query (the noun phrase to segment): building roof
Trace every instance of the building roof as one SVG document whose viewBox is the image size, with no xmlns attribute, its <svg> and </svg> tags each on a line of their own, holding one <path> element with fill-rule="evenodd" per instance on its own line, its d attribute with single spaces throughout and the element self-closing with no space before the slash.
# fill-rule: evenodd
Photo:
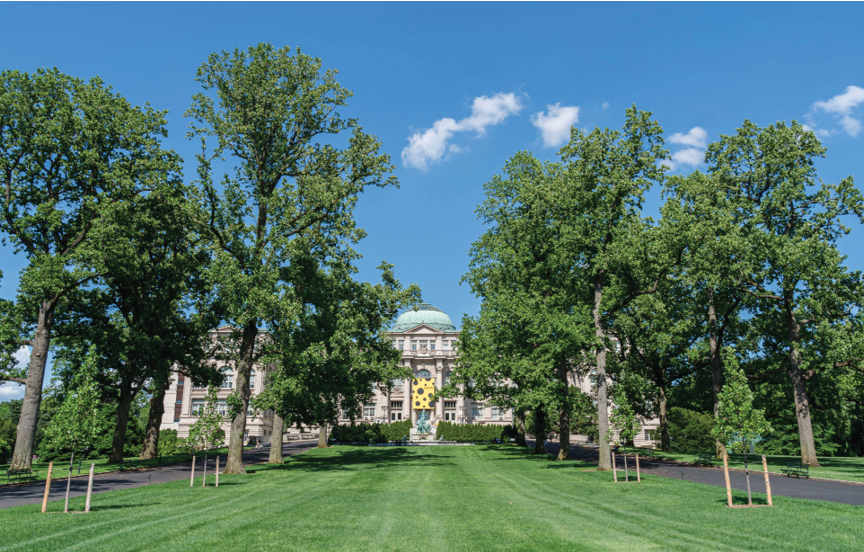
<svg viewBox="0 0 864 552">
<path fill-rule="evenodd" d="M 427 325 L 442 331 L 455 331 L 456 329 L 448 315 L 438 308 L 426 303 L 422 303 L 403 313 L 398 317 L 394 326 L 391 330 L 393 332 L 402 332 L 423 324 Z"/>
</svg>

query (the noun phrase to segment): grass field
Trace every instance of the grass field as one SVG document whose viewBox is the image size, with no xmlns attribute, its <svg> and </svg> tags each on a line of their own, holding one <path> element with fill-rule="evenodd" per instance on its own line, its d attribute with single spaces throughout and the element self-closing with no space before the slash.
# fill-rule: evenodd
<svg viewBox="0 0 864 552">
<path fill-rule="evenodd" d="M 72 471 L 72 477 L 83 476 L 89 474 L 89 467 L 91 463 L 95 464 L 94 472 L 98 474 L 120 470 L 119 463 L 111 462 L 106 459 L 96 459 L 94 460 L 84 460 L 81 464 L 79 475 L 79 460 L 75 460 Z M 136 457 L 125 458 L 125 462 L 133 462 L 140 467 L 154 466 L 187 461 L 191 459 L 191 455 L 185 453 L 165 456 L 159 459 L 140 460 Z M 69 469 L 69 460 L 54 462 L 52 480 L 67 477 Z M 38 471 L 38 479 L 43 481 L 47 478 L 49 462 L 36 462 L 32 464 L 32 469 Z M 0 486 L 6 483 L 6 472 L 9 468 L 10 464 L 0 464 Z M 227 454 L 228 446 L 216 449 L 211 449 L 206 452 L 210 456 Z M 197 457 L 203 457 L 204 452 L 196 452 Z M 243 447 L 248 449 L 253 447 Z"/>
<path fill-rule="evenodd" d="M 864 483 L 864 458 L 844 457 L 819 457 L 820 467 L 809 468 L 810 476 Z M 787 463 L 801 461 L 801 456 L 766 456 L 769 471 L 776 473 L 781 473 L 781 468 L 785 467 Z M 692 462 L 696 454 L 690 453 L 668 453 L 654 450 L 654 457 L 684 462 Z M 744 456 L 739 454 L 730 454 L 729 468 L 744 469 Z M 751 469 L 762 470 L 761 455 L 754 454 L 748 456 L 750 463 Z M 722 460 L 716 460 L 715 465 L 722 466 Z M 636 450 L 631 448 L 627 450 L 631 454 Z"/>
<path fill-rule="evenodd" d="M 184 481 L 96 495 L 90 515 L 40 514 L 38 505 L 0 510 L 0 550 L 160 550 L 207 551 L 227 549 L 252 550 L 764 550 L 860 550 L 864 541 L 864 508 L 775 496 L 775 508 L 726 509 L 725 489 L 658 477 L 644 477 L 643 483 L 613 484 L 611 472 L 599 473 L 589 465 L 550 461 L 514 447 L 480 446 L 475 447 L 337 447 L 303 453 L 278 466 L 250 466 L 248 475 L 220 476 L 220 487 L 191 487 Z M 62 511 L 62 501 L 49 504 L 49 513 Z M 73 509 L 83 509 L 83 497 L 72 501 Z"/>
</svg>

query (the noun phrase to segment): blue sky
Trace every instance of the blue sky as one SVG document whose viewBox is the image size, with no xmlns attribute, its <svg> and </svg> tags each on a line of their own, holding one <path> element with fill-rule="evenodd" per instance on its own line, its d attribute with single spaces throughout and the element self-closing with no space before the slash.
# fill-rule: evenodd
<svg viewBox="0 0 864 552">
<path fill-rule="evenodd" d="M 653 111 L 671 143 L 677 171 L 691 172 L 705 143 L 732 132 L 746 117 L 761 125 L 794 118 L 809 124 L 821 135 L 829 156 L 817 164 L 825 182 L 864 174 L 864 131 L 857 128 L 864 117 L 864 48 L 860 24 L 864 16 L 863 4 L 706 4 L 619 3 L 599 4 L 382 4 L 291 3 L 1 4 L 0 68 L 29 71 L 52 66 L 77 77 L 99 76 L 133 102 L 169 110 L 169 137 L 164 144 L 184 156 L 186 177 L 194 176 L 193 144 L 185 140 L 186 121 L 181 117 L 197 89 L 194 70 L 213 52 L 262 42 L 299 47 L 340 72 L 339 81 L 355 93 L 344 115 L 358 118 L 365 130 L 378 136 L 393 159 L 401 189 L 371 190 L 358 204 L 357 219 L 370 235 L 360 244 L 362 279 L 378 278 L 373 268 L 383 260 L 393 263 L 402 282 L 420 284 L 425 299 L 446 311 L 458 326 L 463 314 L 475 314 L 480 304 L 459 281 L 466 270 L 469 245 L 484 231 L 473 212 L 482 199 L 482 187 L 516 151 L 529 149 L 542 159 L 553 158 L 570 122 L 586 128 L 621 126 L 625 108 L 632 104 Z M 24 259 L 0 247 L 0 296 L 12 298 Z M 864 270 L 862 230 L 858 225 L 840 244 L 850 267 Z M 649 214 L 657 213 L 658 199 L 654 192 L 645 206 Z M 0 400 L 21 394 L 9 386 L 0 388 Z"/>
</svg>

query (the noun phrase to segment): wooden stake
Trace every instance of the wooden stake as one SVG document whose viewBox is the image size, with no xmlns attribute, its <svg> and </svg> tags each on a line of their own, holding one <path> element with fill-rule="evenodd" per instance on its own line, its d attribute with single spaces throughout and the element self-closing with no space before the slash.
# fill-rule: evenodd
<svg viewBox="0 0 864 552">
<path fill-rule="evenodd" d="M 617 477 L 617 471 L 616 460 L 615 455 L 613 450 L 611 453 L 612 454 L 613 474 L 614 478 L 614 482 L 616 483 L 618 482 Z"/>
<path fill-rule="evenodd" d="M 767 466 L 766 456 L 763 454 L 762 459 L 765 481 L 767 495 L 768 505 L 773 506 L 769 477 Z"/>
<path fill-rule="evenodd" d="M 85 513 L 90 513 L 92 491 L 94 474 L 95 467 L 95 463 L 91 463 L 89 475 L 88 486 L 85 507 Z"/>
<path fill-rule="evenodd" d="M 728 454 L 724 454 L 723 458 L 724 464 L 724 469 L 725 479 L 727 491 L 727 498 L 729 508 L 733 507 L 732 500 L 731 486 L 730 481 L 728 469 Z"/>
<path fill-rule="evenodd" d="M 51 480 L 52 477 L 53 461 L 49 463 L 48 472 L 46 482 L 41 512 L 45 514 L 49 497 Z"/>
<path fill-rule="evenodd" d="M 195 460 L 195 458 L 196 458 L 193 454 L 192 459 L 192 466 L 190 480 L 190 487 L 193 487 L 194 483 Z"/>
<path fill-rule="evenodd" d="M 639 456 L 637 452 L 636 457 L 636 464 L 637 478 L 637 482 L 641 482 L 640 468 L 639 461 Z"/>
<path fill-rule="evenodd" d="M 219 456 L 216 457 L 215 479 L 215 485 L 218 489 L 219 481 Z"/>
<path fill-rule="evenodd" d="M 206 485 L 206 473 L 207 463 L 206 452 L 205 454 L 203 469 L 202 486 L 203 487 L 207 486 Z"/>
<path fill-rule="evenodd" d="M 66 492 L 65 496 L 65 500 L 64 513 L 68 513 L 69 495 L 71 483 L 71 471 L 73 467 L 74 457 L 74 453 L 73 451 L 70 461 L 69 472 L 68 472 Z"/>
</svg>

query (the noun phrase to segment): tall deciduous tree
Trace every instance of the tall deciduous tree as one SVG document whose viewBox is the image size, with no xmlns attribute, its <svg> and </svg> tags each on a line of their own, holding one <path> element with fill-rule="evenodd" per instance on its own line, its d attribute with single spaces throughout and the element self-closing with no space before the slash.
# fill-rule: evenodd
<svg viewBox="0 0 864 552">
<path fill-rule="evenodd" d="M 226 473 L 242 473 L 242 445 L 249 399 L 249 377 L 255 358 L 255 343 L 263 320 L 276 311 L 284 320 L 296 316 L 300 307 L 291 288 L 279 282 L 279 270 L 288 264 L 295 248 L 304 247 L 304 243 L 295 243 L 301 234 L 314 234 L 324 241 L 353 241 L 364 233 L 354 225 L 353 210 L 359 195 L 369 186 L 383 187 L 396 184 L 395 178 L 386 176 L 393 168 L 387 155 L 379 152 L 380 142 L 364 132 L 355 120 L 342 118 L 338 112 L 352 94 L 336 81 L 336 70 L 321 71 L 322 61 L 286 47 L 279 49 L 264 43 L 246 49 L 214 54 L 199 68 L 196 78 L 205 91 L 195 95 L 187 115 L 192 119 L 190 136 L 202 139 L 202 152 L 198 157 L 199 223 L 211 234 L 213 262 L 209 275 L 224 310 L 224 318 L 236 329 L 240 345 L 237 366 L 237 399 L 242 403 L 232 423 Z M 212 182 L 213 160 L 223 156 L 235 166 L 221 181 L 221 190 Z M 345 133 L 349 134 L 345 148 L 335 146 Z M 215 142 L 213 151 L 206 150 L 207 139 Z"/>
<path fill-rule="evenodd" d="M 27 315 L 25 333 L 16 343 L 33 347 L 27 372 L 25 397 L 12 464 L 13 469 L 30 467 L 45 369 L 58 307 L 62 307 L 70 292 L 99 275 L 80 258 L 88 246 L 92 231 L 105 213 L 166 178 L 176 167 L 176 154 L 161 149 L 159 139 L 166 135 L 164 113 L 148 107 L 135 107 L 96 77 L 88 82 L 67 76 L 54 69 L 30 74 L 18 71 L 3 71 L 0 75 L 0 179 L 3 188 L 0 229 L 28 259 L 28 265 L 21 274 L 18 305 Z"/>
<path fill-rule="evenodd" d="M 595 336 L 594 349 L 596 367 L 600 456 L 599 470 L 611 470 L 607 432 L 609 427 L 608 409 L 607 351 L 611 346 L 608 333 L 609 321 L 621 307 L 633 298 L 656 290 L 656 284 L 669 270 L 665 263 L 659 263 L 655 281 L 642 289 L 628 289 L 625 276 L 630 267 L 620 257 L 630 255 L 640 242 L 633 237 L 643 234 L 646 222 L 640 212 L 645 192 L 655 183 L 662 183 L 665 169 L 659 164 L 669 153 L 663 149 L 662 127 L 651 118 L 651 113 L 637 110 L 634 105 L 626 111 L 626 121 L 621 131 L 595 129 L 588 134 L 575 127 L 571 131 L 570 142 L 560 151 L 565 166 L 566 178 L 559 194 L 559 217 L 563 227 L 568 228 L 571 256 L 579 258 L 578 272 L 589 279 Z M 620 291 L 609 298 L 608 290 L 616 287 Z"/>
<path fill-rule="evenodd" d="M 738 221 L 747 235 L 752 271 L 741 276 L 744 291 L 758 300 L 761 316 L 775 316 L 782 331 L 779 339 L 788 353 L 787 374 L 791 380 L 803 462 L 818 467 L 812 425 L 811 404 L 808 383 L 818 370 L 832 368 L 829 364 L 807 363 L 805 349 L 820 324 L 823 330 L 851 320 L 856 311 L 864 305 L 860 274 L 848 270 L 844 265 L 845 258 L 836 248 L 836 240 L 850 230 L 842 223 L 842 217 L 851 216 L 864 222 L 864 198 L 849 176 L 836 184 L 826 184 L 817 178 L 814 160 L 824 156 L 825 149 L 813 133 L 794 120 L 790 126 L 782 122 L 761 128 L 746 120 L 736 133 L 710 145 L 707 157 L 712 171 L 738 199 Z"/>
<path fill-rule="evenodd" d="M 531 410 L 535 424 L 545 427 L 546 413 L 555 412 L 561 441 L 559 459 L 569 459 L 570 420 L 576 398 L 572 390 L 575 374 L 584 364 L 584 351 L 592 345 L 589 308 L 575 298 L 584 288 L 584 279 L 580 282 L 579 259 L 564 248 L 565 221 L 557 218 L 559 195 L 564 175 L 560 163 L 542 163 L 528 152 L 520 152 L 507 161 L 503 176 L 497 176 L 485 185 L 486 199 L 477 209 L 478 216 L 489 228 L 472 246 L 469 272 L 463 277 L 482 301 L 480 317 L 464 319 L 461 337 L 459 365 L 448 389 L 442 394 L 466 393 L 521 412 Z M 536 451 L 543 450 L 543 435 L 537 435 Z"/>
</svg>

